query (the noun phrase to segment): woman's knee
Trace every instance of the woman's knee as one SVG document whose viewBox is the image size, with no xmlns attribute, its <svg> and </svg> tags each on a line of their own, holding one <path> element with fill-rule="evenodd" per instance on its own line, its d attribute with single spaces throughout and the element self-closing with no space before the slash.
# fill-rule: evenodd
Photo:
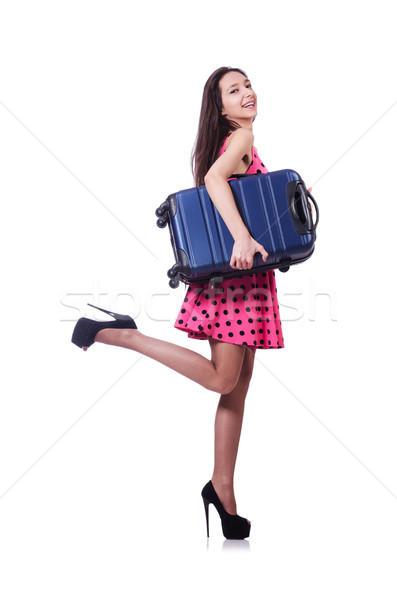
<svg viewBox="0 0 397 600">
<path fill-rule="evenodd" d="M 217 379 L 214 391 L 222 395 L 226 395 L 231 393 L 234 389 L 238 383 L 239 379 L 238 375 L 233 375 L 223 376 L 219 375 Z"/>
<path fill-rule="evenodd" d="M 237 372 L 224 374 L 218 373 L 215 391 L 223 395 L 229 394 L 238 386 L 243 386 L 248 388 L 253 372 L 254 361 L 252 356 L 250 357 L 245 357 L 241 369 Z"/>
</svg>

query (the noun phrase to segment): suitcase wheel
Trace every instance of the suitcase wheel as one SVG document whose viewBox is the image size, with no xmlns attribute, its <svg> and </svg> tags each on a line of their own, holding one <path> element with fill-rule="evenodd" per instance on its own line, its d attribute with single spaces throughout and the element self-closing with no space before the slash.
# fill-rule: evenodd
<svg viewBox="0 0 397 600">
<path fill-rule="evenodd" d="M 169 284 L 172 289 L 176 289 L 179 285 L 179 278 L 177 277 L 175 277 L 170 279 Z"/>
<path fill-rule="evenodd" d="M 155 213 L 157 217 L 161 217 L 166 213 L 168 212 L 169 208 L 169 204 L 167 200 L 161 204 L 156 210 Z"/>
<path fill-rule="evenodd" d="M 288 271 L 290 267 L 288 266 L 284 267 L 280 267 L 279 270 L 282 272 L 286 272 Z"/>
<path fill-rule="evenodd" d="M 162 217 L 157 220 L 157 226 L 160 228 L 164 228 L 167 224 L 168 220 L 167 217 Z"/>
<path fill-rule="evenodd" d="M 171 279 L 177 276 L 177 270 L 175 270 L 175 266 L 173 267 L 171 267 L 167 272 L 167 276 Z"/>
</svg>

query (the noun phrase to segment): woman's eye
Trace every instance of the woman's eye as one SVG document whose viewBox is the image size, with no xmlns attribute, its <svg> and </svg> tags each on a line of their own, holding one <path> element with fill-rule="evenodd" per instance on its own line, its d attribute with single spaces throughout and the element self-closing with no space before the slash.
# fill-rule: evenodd
<svg viewBox="0 0 397 600">
<path fill-rule="evenodd" d="M 247 84 L 247 86 L 245 87 L 252 88 L 252 84 Z"/>
<path fill-rule="evenodd" d="M 234 89 L 229 93 L 234 94 L 232 93 L 239 91 L 236 89 Z"/>
</svg>

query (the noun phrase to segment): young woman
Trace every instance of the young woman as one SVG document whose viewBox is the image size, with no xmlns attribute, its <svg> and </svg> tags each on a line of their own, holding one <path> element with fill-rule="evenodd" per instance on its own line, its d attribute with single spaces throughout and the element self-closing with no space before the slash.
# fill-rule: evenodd
<svg viewBox="0 0 397 600">
<path fill-rule="evenodd" d="M 137 330 L 135 322 L 129 316 L 103 311 L 114 317 L 115 321 L 99 322 L 84 318 L 78 320 L 71 341 L 85 350 L 95 342 L 119 346 L 144 354 L 220 395 L 215 421 L 215 446 L 214 467 L 211 479 L 203 488 L 202 493 L 206 513 L 208 534 L 208 504 L 213 503 L 220 514 L 224 536 L 230 539 L 242 539 L 250 535 L 250 522 L 237 514 L 233 483 L 234 472 L 243 418 L 245 400 L 253 370 L 256 348 L 284 348 L 274 270 L 259 274 L 238 276 L 225 280 L 217 288 L 209 285 L 190 285 L 174 326 L 187 333 L 191 338 L 208 340 L 211 350 L 211 361 L 189 349 L 145 335 Z M 192 161 L 196 186 L 206 185 L 209 194 L 234 239 L 234 245 L 230 265 L 237 270 L 251 269 L 255 253 L 260 253 L 265 261 L 268 255 L 264 247 L 252 238 L 239 215 L 228 181 L 232 174 L 268 173 L 254 146 L 253 122 L 257 114 L 257 97 L 246 74 L 238 68 L 221 67 L 213 73 L 205 84 L 198 130 Z"/>
</svg>

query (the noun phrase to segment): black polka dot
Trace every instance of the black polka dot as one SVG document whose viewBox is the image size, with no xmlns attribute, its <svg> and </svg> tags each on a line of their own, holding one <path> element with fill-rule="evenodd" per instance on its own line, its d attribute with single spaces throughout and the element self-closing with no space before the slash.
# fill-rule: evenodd
<svg viewBox="0 0 397 600">
<path fill-rule="evenodd" d="M 218 338 L 222 338 L 222 334 L 218 334 Z"/>
<path fill-rule="evenodd" d="M 220 324 L 219 323 L 215 323 L 215 326 L 219 328 L 220 326 Z"/>
<path fill-rule="evenodd" d="M 178 322 L 179 324 L 183 324 L 183 320 L 180 319 Z"/>
<path fill-rule="evenodd" d="M 229 335 L 229 337 L 233 337 L 233 333 L 231 332 L 227 335 Z"/>
<path fill-rule="evenodd" d="M 245 334 L 246 333 L 242 330 L 239 332 L 241 336 L 244 336 Z"/>
</svg>

